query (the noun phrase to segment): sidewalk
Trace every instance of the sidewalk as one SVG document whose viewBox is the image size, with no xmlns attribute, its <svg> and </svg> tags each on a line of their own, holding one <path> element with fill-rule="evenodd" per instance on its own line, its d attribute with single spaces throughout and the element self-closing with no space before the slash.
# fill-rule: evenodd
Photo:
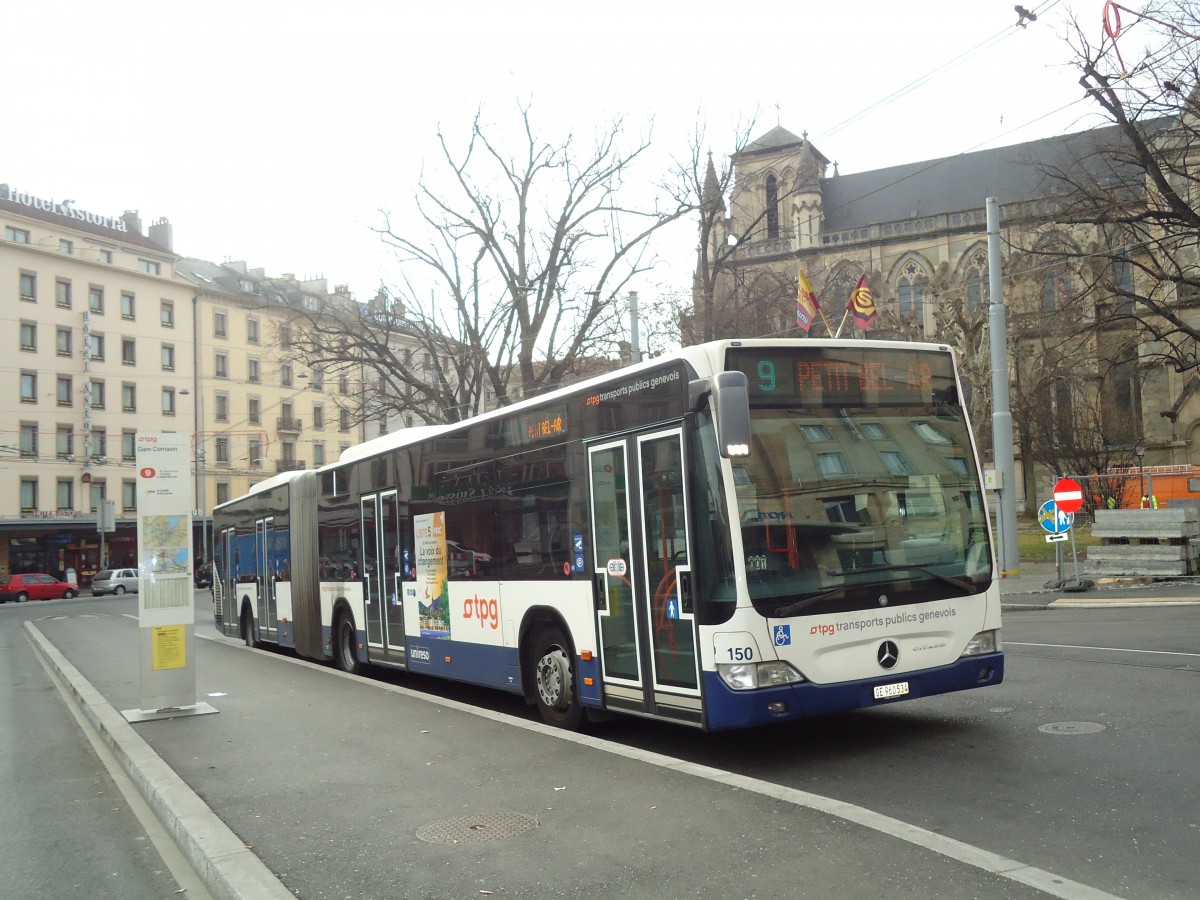
<svg viewBox="0 0 1200 900">
<path fill-rule="evenodd" d="M 382 681 L 362 679 L 278 654 L 249 650 L 224 638 L 196 639 L 197 696 L 212 698 L 220 714 L 128 725 L 116 709 L 136 707 L 139 692 L 128 660 L 137 658 L 137 625 L 125 617 L 49 618 L 25 625 L 33 643 L 69 685 L 68 690 L 185 850 L 214 897 L 465 898 L 483 896 L 580 898 L 683 898 L 823 896 L 876 897 L 884 885 L 891 900 L 954 900 L 965 895 L 990 900 L 1031 900 L 1043 896 L 1114 898 L 1061 876 L 845 802 L 589 736 L 570 734 L 518 717 L 476 708 Z M 747 739 L 768 741 L 765 729 Z"/>
</svg>

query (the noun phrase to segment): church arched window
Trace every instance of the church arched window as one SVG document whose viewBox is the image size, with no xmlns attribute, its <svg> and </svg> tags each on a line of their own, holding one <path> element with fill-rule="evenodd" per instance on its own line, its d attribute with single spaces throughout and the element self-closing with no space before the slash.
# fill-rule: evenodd
<svg viewBox="0 0 1200 900">
<path fill-rule="evenodd" d="M 897 286 L 897 294 L 899 305 L 899 314 L 902 319 L 915 319 L 919 324 L 924 322 L 924 301 L 928 288 L 928 281 L 924 271 L 919 264 L 914 261 L 909 261 L 902 267 Z"/>
<path fill-rule="evenodd" d="M 778 190 L 778 181 L 774 175 L 768 175 L 766 182 L 766 226 L 768 239 L 779 238 Z"/>
<path fill-rule="evenodd" d="M 968 310 L 972 312 L 978 311 L 985 303 L 990 302 L 987 281 L 987 260 L 986 253 L 981 249 L 973 253 L 964 272 Z"/>
</svg>

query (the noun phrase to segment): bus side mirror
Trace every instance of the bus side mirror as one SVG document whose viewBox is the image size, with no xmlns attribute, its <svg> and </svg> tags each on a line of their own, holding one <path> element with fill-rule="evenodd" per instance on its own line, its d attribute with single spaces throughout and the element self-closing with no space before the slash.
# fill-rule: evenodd
<svg viewBox="0 0 1200 900">
<path fill-rule="evenodd" d="M 749 457 L 751 447 L 751 431 L 749 409 L 748 384 L 745 373 L 734 371 L 727 371 L 716 374 L 709 379 L 699 379 L 689 384 L 691 405 L 693 411 L 700 408 L 705 398 L 709 399 L 713 408 L 718 444 L 722 456 L 728 458 Z"/>
</svg>

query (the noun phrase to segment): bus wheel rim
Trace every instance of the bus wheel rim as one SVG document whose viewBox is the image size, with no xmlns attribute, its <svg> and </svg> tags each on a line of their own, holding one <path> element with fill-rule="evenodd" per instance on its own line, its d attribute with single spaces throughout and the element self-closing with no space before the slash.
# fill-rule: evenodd
<svg viewBox="0 0 1200 900">
<path fill-rule="evenodd" d="M 551 647 L 539 660 L 536 669 L 536 684 L 539 697 L 546 706 L 553 709 L 564 709 L 568 705 L 572 687 L 570 665 L 566 655 L 560 647 Z"/>
</svg>

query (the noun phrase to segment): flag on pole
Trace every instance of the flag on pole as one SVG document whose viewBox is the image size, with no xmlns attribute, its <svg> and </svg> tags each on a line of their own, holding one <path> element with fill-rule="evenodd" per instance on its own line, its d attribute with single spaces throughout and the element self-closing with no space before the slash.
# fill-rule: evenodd
<svg viewBox="0 0 1200 900">
<path fill-rule="evenodd" d="M 800 268 L 798 278 L 798 287 L 796 317 L 796 324 L 807 334 L 819 309 L 818 299 L 804 271 Z"/>
<path fill-rule="evenodd" d="M 869 287 L 867 276 L 863 274 L 860 278 L 847 303 L 847 308 L 852 314 L 855 325 L 864 331 L 868 330 L 878 317 L 878 311 Z"/>
</svg>

